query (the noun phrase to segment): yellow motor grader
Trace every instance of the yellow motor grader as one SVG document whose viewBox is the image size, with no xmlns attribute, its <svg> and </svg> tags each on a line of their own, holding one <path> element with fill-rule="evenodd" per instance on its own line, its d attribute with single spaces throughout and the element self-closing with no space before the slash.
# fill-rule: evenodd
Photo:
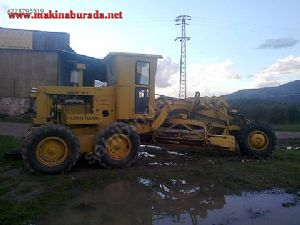
<svg viewBox="0 0 300 225">
<path fill-rule="evenodd" d="M 155 80 L 157 61 L 162 56 L 158 55 L 124 53 L 109 53 L 104 59 L 106 70 L 106 82 L 98 87 L 83 86 L 85 64 L 76 64 L 70 76 L 71 86 L 52 86 L 38 87 L 32 95 L 35 100 L 36 117 L 33 121 L 34 127 L 26 134 L 24 147 L 22 153 L 24 159 L 33 170 L 38 173 L 49 174 L 64 173 L 70 170 L 81 155 L 92 162 L 98 162 L 107 168 L 120 168 L 132 165 L 138 154 L 140 144 L 146 144 L 184 148 L 205 149 L 209 148 L 236 151 L 252 156 L 266 156 L 271 154 L 275 147 L 275 134 L 267 125 L 253 123 L 243 118 L 238 111 L 230 109 L 224 98 L 216 97 L 201 97 L 198 91 L 193 98 L 179 99 L 155 95 Z"/>
</svg>

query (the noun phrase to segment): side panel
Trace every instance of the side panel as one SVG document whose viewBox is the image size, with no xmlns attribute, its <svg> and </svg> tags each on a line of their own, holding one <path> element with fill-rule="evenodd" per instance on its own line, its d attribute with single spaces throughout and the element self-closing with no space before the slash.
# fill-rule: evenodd
<svg viewBox="0 0 300 225">
<path fill-rule="evenodd" d="M 130 90 L 130 86 L 116 86 L 116 118 L 121 119 L 126 119 L 130 118 L 131 112 L 131 105 Z"/>
<path fill-rule="evenodd" d="M 98 131 L 99 130 L 95 127 L 84 127 L 80 128 L 71 128 L 72 132 L 76 135 L 79 140 L 80 144 L 80 153 L 87 153 L 92 152 L 94 148 L 95 138 Z"/>
<path fill-rule="evenodd" d="M 46 94 L 42 91 L 44 90 L 40 90 L 34 94 L 32 95 L 36 98 L 35 102 L 36 108 L 36 115 L 37 117 L 33 119 L 33 123 L 36 124 L 43 124 L 47 123 L 47 118 L 49 117 L 52 107 L 52 101 L 49 95 Z"/>
<path fill-rule="evenodd" d="M 115 87 L 107 87 L 101 89 L 105 90 L 101 93 L 97 94 L 94 95 L 94 103 L 93 114 L 100 117 L 100 121 L 101 121 L 99 125 L 102 127 L 112 123 L 116 120 L 115 100 L 115 91 L 116 91 Z M 94 89 L 98 89 L 100 88 L 96 88 Z"/>
<path fill-rule="evenodd" d="M 95 139 L 96 135 L 77 135 L 78 140 L 79 138 L 80 148 L 80 153 L 89 153 L 93 152 L 94 148 Z"/>
<path fill-rule="evenodd" d="M 77 96 L 84 96 L 92 98 L 91 108 L 86 113 L 85 109 L 85 105 L 56 105 L 61 110 L 62 116 L 62 123 L 67 124 L 94 124 L 102 127 L 115 121 L 115 88 L 113 87 L 99 88 L 101 87 L 75 87 L 67 86 L 65 87 L 61 86 L 57 87 L 53 86 L 54 87 L 40 87 L 36 93 L 32 96 L 36 97 L 37 113 L 37 118 L 34 119 L 34 124 L 43 124 L 47 122 L 47 117 L 48 119 L 52 118 L 53 110 L 52 100 L 53 96 L 57 96 L 58 99 L 61 96 L 67 96 L 71 99 Z"/>
<path fill-rule="evenodd" d="M 212 135 L 208 137 L 208 141 L 209 141 L 211 145 L 216 146 L 220 148 L 224 148 L 231 151 L 235 151 L 235 140 L 234 136 L 230 135 Z"/>
</svg>

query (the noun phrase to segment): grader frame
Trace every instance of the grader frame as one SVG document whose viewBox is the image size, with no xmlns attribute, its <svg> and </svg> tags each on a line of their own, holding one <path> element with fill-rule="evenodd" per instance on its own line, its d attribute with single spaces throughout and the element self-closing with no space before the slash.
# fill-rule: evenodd
<svg viewBox="0 0 300 225">
<path fill-rule="evenodd" d="M 153 55 L 126 53 L 110 53 L 105 57 L 107 86 L 101 87 L 83 87 L 85 65 L 76 64 L 72 73 L 70 86 L 55 86 L 39 87 L 33 96 L 36 102 L 36 118 L 34 118 L 34 126 L 27 134 L 23 153 L 23 157 L 35 172 L 48 174 L 66 172 L 74 165 L 80 155 L 85 155 L 89 159 L 96 161 L 107 167 L 120 167 L 129 166 L 136 158 L 140 143 L 168 146 L 202 148 L 217 148 L 236 152 L 238 144 L 243 153 L 250 155 L 267 156 L 274 150 L 275 142 L 275 136 L 271 129 L 265 125 L 251 123 L 243 118 L 236 110 L 231 110 L 225 99 L 214 97 L 201 97 L 198 91 L 193 98 L 179 99 L 161 96 L 155 99 L 155 78 L 157 61 L 161 56 Z"/>
</svg>

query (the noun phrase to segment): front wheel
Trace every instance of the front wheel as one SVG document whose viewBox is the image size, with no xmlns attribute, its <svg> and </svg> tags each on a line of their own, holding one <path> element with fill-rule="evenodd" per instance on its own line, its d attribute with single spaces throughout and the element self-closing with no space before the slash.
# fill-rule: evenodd
<svg viewBox="0 0 300 225">
<path fill-rule="evenodd" d="M 271 155 L 272 153 L 275 149 L 276 142 L 276 138 L 275 134 L 271 128 L 267 125 L 263 124 L 250 124 L 243 128 L 242 128 L 237 138 L 239 146 L 240 149 L 243 154 L 251 156 L 259 156 L 263 157 Z"/>
</svg>

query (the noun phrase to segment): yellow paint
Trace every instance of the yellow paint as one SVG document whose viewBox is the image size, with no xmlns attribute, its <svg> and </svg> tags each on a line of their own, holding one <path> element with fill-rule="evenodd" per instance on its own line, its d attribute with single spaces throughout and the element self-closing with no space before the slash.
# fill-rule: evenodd
<svg viewBox="0 0 300 225">
<path fill-rule="evenodd" d="M 34 125 L 49 123 L 67 124 L 79 139 L 81 153 L 91 153 L 94 148 L 95 136 L 100 132 L 102 128 L 111 124 L 117 121 L 125 122 L 134 127 L 136 131 L 139 135 L 151 135 L 153 142 L 158 138 L 160 134 L 164 134 L 178 126 L 185 128 L 188 134 L 178 134 L 178 138 L 192 143 L 196 141 L 202 142 L 208 145 L 220 147 L 223 149 L 235 150 L 235 138 L 230 135 L 231 131 L 236 131 L 240 129 L 239 125 L 235 124 L 232 114 L 228 113 L 228 105 L 224 99 L 214 97 L 210 98 L 197 96 L 195 98 L 155 100 L 155 77 L 157 64 L 157 60 L 161 56 L 153 55 L 136 54 L 126 53 L 111 53 L 105 57 L 106 71 L 108 87 L 57 86 L 39 87 L 36 93 L 32 96 L 36 98 L 36 106 L 37 116 L 34 120 Z M 117 160 L 124 159 L 130 153 L 131 147 L 130 140 L 125 135 L 116 134 L 107 140 L 106 147 L 108 153 L 111 158 Z M 141 87 L 149 89 L 149 114 L 135 114 L 135 89 Z M 149 84 L 145 85 L 136 84 L 135 79 L 136 66 L 137 62 L 145 62 L 150 64 L 150 77 Z M 249 139 L 249 143 L 256 148 L 264 148 L 256 141 L 259 139 L 264 139 L 265 135 L 254 133 Z M 79 104 L 66 104 L 65 99 L 79 99 L 83 102 Z M 175 137 L 170 137 L 169 142 L 180 143 Z M 175 110 L 180 110 L 178 114 L 172 115 Z M 267 142 L 266 137 L 263 145 Z M 76 69 L 83 69 L 83 66 Z M 65 97 L 60 99 L 60 95 Z"/>
<path fill-rule="evenodd" d="M 259 151 L 264 150 L 266 149 L 269 144 L 269 140 L 267 136 L 264 132 L 257 130 L 252 132 L 251 132 L 248 137 L 248 143 L 251 148 Z"/>
<path fill-rule="evenodd" d="M 108 70 L 114 74 L 110 75 L 109 82 L 116 86 L 116 107 L 117 115 L 116 119 L 137 119 L 141 115 L 136 114 L 134 109 L 135 107 L 135 87 L 144 87 L 149 89 L 149 114 L 144 115 L 143 118 L 148 119 L 152 119 L 154 116 L 154 110 L 152 110 L 155 104 L 155 79 L 157 63 L 157 59 L 162 57 L 158 55 L 136 54 L 128 53 L 110 53 L 104 59 L 106 64 L 110 65 Z M 146 62 L 150 62 L 150 80 L 149 85 L 135 85 L 135 77 L 136 63 L 139 61 Z"/>
<path fill-rule="evenodd" d="M 208 137 L 208 141 L 211 145 L 226 149 L 231 151 L 235 151 L 235 140 L 234 136 L 228 135 L 212 135 Z"/>
<path fill-rule="evenodd" d="M 68 149 L 66 142 L 60 138 L 56 137 L 47 137 L 42 140 L 39 143 L 36 148 L 36 156 L 39 162 L 44 165 L 51 167 L 61 165 L 66 159 L 68 155 L 69 150 Z"/>
<path fill-rule="evenodd" d="M 130 86 L 122 86 L 118 85 L 116 88 L 116 118 L 121 119 L 126 119 L 130 118 L 131 112 L 132 111 L 131 108 L 130 90 Z M 126 103 L 128 104 L 125 104 Z"/>
<path fill-rule="evenodd" d="M 125 135 L 121 134 L 115 134 L 113 135 L 107 139 L 106 144 L 106 150 L 109 157 L 114 160 L 122 160 L 129 156 L 129 155 L 131 151 L 131 142 L 129 138 Z"/>
<path fill-rule="evenodd" d="M 71 127 L 72 132 L 76 135 L 79 140 L 80 144 L 80 153 L 84 153 L 93 152 L 94 149 L 95 137 L 98 132 L 99 129 L 102 129 L 95 126 L 91 126 L 93 127 L 87 126 L 84 126 L 80 127 Z"/>
<path fill-rule="evenodd" d="M 80 153 L 84 153 L 93 152 L 94 149 L 95 135 L 93 134 L 89 135 L 79 135 L 77 136 L 79 140 L 80 146 Z"/>
<path fill-rule="evenodd" d="M 101 123 L 101 119 L 102 119 L 100 115 L 90 114 L 69 114 L 65 116 L 67 117 L 66 118 L 65 123 L 68 124 L 83 124 L 81 125 L 88 124 L 97 124 Z"/>
</svg>

